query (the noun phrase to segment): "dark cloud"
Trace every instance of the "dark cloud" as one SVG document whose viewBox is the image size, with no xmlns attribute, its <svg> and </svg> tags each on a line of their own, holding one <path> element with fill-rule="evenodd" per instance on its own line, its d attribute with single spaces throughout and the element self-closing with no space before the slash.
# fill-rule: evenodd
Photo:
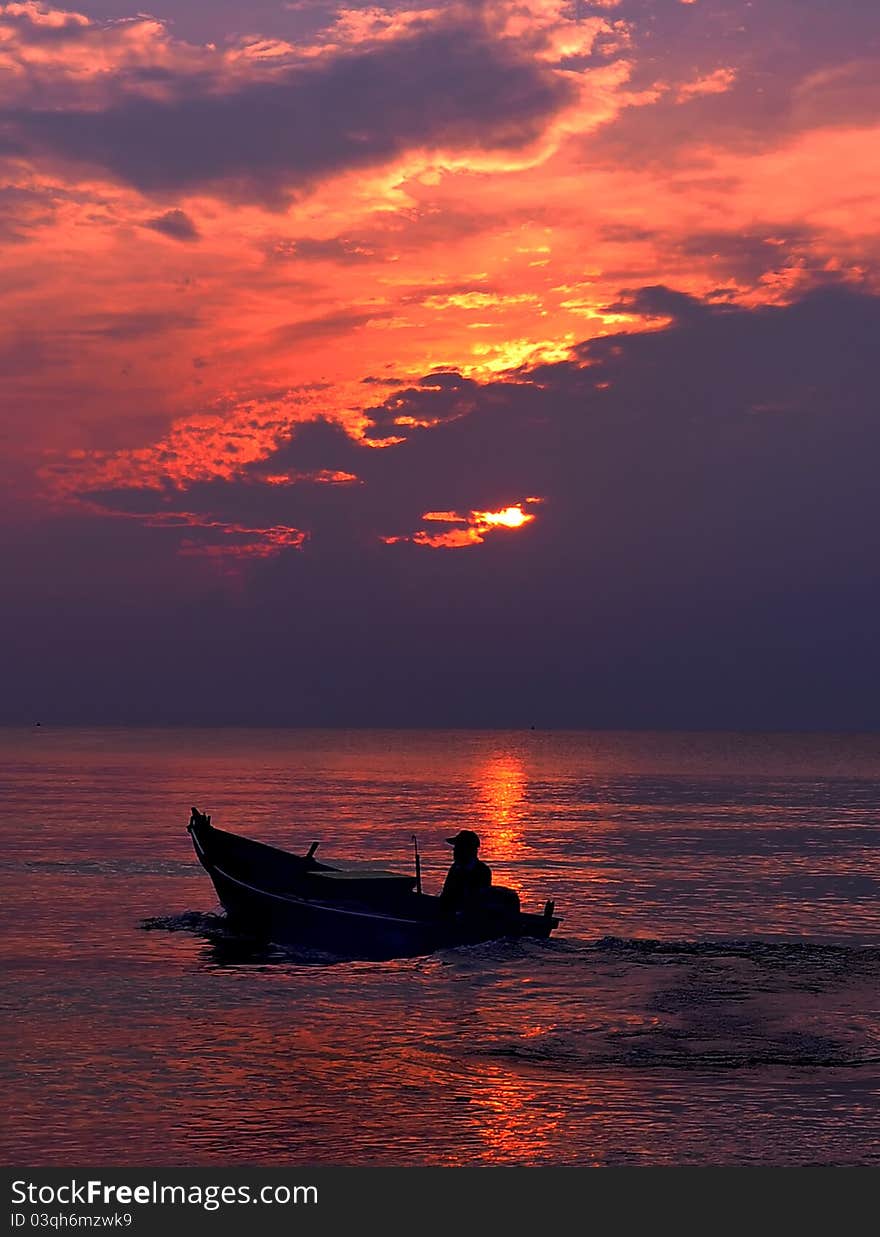
<svg viewBox="0 0 880 1237">
<path fill-rule="evenodd" d="M 608 307 L 611 312 L 628 312 L 649 317 L 670 317 L 678 321 L 700 318 L 712 311 L 712 307 L 694 296 L 671 289 L 661 285 L 654 285 L 624 293 L 619 300 Z"/>
<path fill-rule="evenodd" d="M 795 95 L 794 110 L 798 124 L 803 127 L 844 126 L 855 124 L 874 126 L 880 113 L 880 36 L 875 36 L 873 43 L 873 57 L 855 60 L 829 67 L 804 81 Z M 857 48 L 860 53 L 869 49 Z"/>
<path fill-rule="evenodd" d="M 434 425 L 464 416 L 473 411 L 476 406 L 473 396 L 479 389 L 477 383 L 455 372 L 440 372 L 422 377 L 417 386 L 397 390 L 379 405 L 367 411 L 372 423 L 366 434 L 372 441 L 412 434 L 407 424 L 412 421 L 429 425 Z M 444 398 L 437 400 L 434 393 L 440 393 Z"/>
<path fill-rule="evenodd" d="M 661 165 L 668 171 L 670 162 L 701 161 L 707 149 L 765 150 L 804 130 L 831 125 L 871 125 L 876 124 L 880 30 L 874 9 L 860 0 L 845 0 L 833 5 L 824 0 L 783 0 L 745 5 L 729 0 L 700 0 L 696 4 L 660 3 L 655 0 L 622 0 L 613 15 L 630 23 L 632 45 L 627 54 L 634 66 L 630 84 L 635 89 L 662 89 L 657 101 L 649 106 L 625 110 L 584 143 L 593 159 L 614 164 Z M 723 92 L 681 95 L 681 89 L 726 68 L 735 71 L 735 80 Z"/>
<path fill-rule="evenodd" d="M 464 25 L 456 16 L 405 38 L 317 59 L 225 91 L 181 75 L 170 101 L 125 93 L 106 108 L 4 109 L 0 118 L 12 144 L 101 167 L 144 192 L 159 195 L 223 183 L 234 195 L 271 201 L 325 173 L 371 165 L 401 153 L 411 145 L 444 144 L 515 150 L 538 136 L 547 120 L 572 98 L 572 85 L 544 65 L 519 54 L 514 46 L 490 40 L 478 23 Z"/>
<path fill-rule="evenodd" d="M 577 347 L 573 359 L 478 383 L 452 371 L 396 382 L 394 353 L 372 391 L 371 426 L 363 443 L 326 419 L 300 425 L 268 459 L 244 468 L 234 480 L 97 491 L 82 497 L 107 515 L 21 516 L 0 531 L 0 576 L 10 584 L 0 608 L 1 719 L 414 724 L 796 727 L 880 726 L 878 420 L 876 361 L 880 300 L 846 285 L 820 287 L 793 305 L 748 309 L 658 285 L 623 290 L 614 306 L 671 322 L 662 329 L 603 337 Z M 92 165 L 158 197 L 149 226 L 174 238 L 174 194 L 207 187 L 273 204 L 324 174 L 371 166 L 413 147 L 514 149 L 533 138 L 570 98 L 568 82 L 532 56 L 533 45 L 487 39 L 476 3 L 396 41 L 321 55 L 298 67 L 242 65 L 222 83 L 223 54 L 161 68 L 122 67 L 99 81 L 35 73 L 18 97 L 43 100 L 2 113 L 4 148 Z M 861 124 L 875 113 L 876 16 L 865 0 L 666 3 L 624 0 L 610 15 L 632 23 L 633 90 L 659 88 L 657 105 L 628 108 L 582 144 L 591 164 L 670 167 L 699 153 L 701 193 L 707 157 L 722 148 L 764 149 L 816 124 Z M 80 317 L 78 330 L 25 330 L 10 318 L 3 370 L 24 375 L 36 393 L 8 397 L 16 417 L 68 424 L 77 409 L 77 447 L 116 445 L 104 420 L 118 423 L 119 444 L 131 449 L 131 422 L 74 375 L 87 347 L 118 360 L 125 343 L 196 324 L 193 316 L 135 310 Z M 358 237 L 302 237 L 274 257 L 358 262 L 361 253 L 420 252 L 419 270 L 449 270 L 426 249 L 497 224 L 499 203 L 488 193 L 481 201 L 358 225 Z M 795 221 L 776 237 L 755 227 L 734 237 L 705 229 L 674 237 L 652 218 L 645 227 L 605 229 L 604 240 L 655 241 L 669 260 L 706 258 L 720 278 L 753 281 L 808 254 L 813 237 Z M 424 513 L 495 509 L 539 495 L 535 522 L 462 550 L 432 550 L 404 538 L 444 529 Z M 282 348 L 339 337 L 391 312 L 359 306 L 288 322 L 264 343 Z M 303 549 L 241 562 L 234 584 L 216 567 L 269 541 L 259 530 L 302 529 L 311 534 Z M 10 238 L 42 222 L 51 204 L 18 189 L 0 196 Z M 729 91 L 688 96 L 681 88 L 726 67 L 737 71 Z M 260 0 L 253 27 L 289 33 L 287 12 Z M 403 302 L 468 290 L 468 285 L 411 285 Z M 63 361 L 72 378 L 46 395 L 34 382 Z M 163 413 L 146 405 L 135 422 L 152 443 Z M 47 43 L 88 37 L 70 25 L 33 34 Z M 506 225 L 527 221 L 533 209 L 502 202 Z M 178 4 L 188 30 L 211 21 Z M 224 31 L 242 6 L 219 0 Z M 182 540 L 215 558 L 178 557 Z M 89 12 L 116 12 L 99 0 L 85 0 Z M 311 34 L 328 15 L 319 5 Z"/>
<path fill-rule="evenodd" d="M 51 223 L 55 217 L 59 194 L 44 190 L 3 184 L 0 188 L 0 239 L 8 243 L 24 242 L 29 239 L 33 231 Z"/>
<path fill-rule="evenodd" d="M 379 449 L 354 441 L 339 425 L 321 420 L 304 423 L 269 459 L 251 467 L 244 482 L 217 482 L 167 492 L 190 509 L 233 518 L 313 525 L 314 489 L 257 484 L 266 473 L 353 472 L 365 482 L 361 492 L 321 485 L 322 511 L 353 504 L 370 537 L 412 530 L 424 509 L 485 509 L 534 494 L 547 496 L 550 507 L 530 532 L 576 516 L 594 526 L 597 505 L 622 522 L 645 517 L 645 531 L 653 537 L 659 521 L 674 513 L 686 525 L 685 490 L 676 486 L 660 497 L 671 476 L 687 476 L 693 509 L 704 525 L 719 495 L 741 489 L 753 521 L 758 509 L 771 526 L 787 500 L 799 508 L 805 520 L 816 521 L 816 493 L 842 503 L 851 499 L 844 460 L 858 473 L 872 434 L 880 433 L 873 393 L 872 333 L 880 323 L 880 300 L 844 287 L 820 289 L 793 306 L 750 310 L 702 302 L 658 286 L 634 293 L 620 302 L 676 319 L 668 330 L 604 337 L 580 346 L 577 361 L 542 366 L 509 379 L 481 385 L 454 373 L 437 373 L 394 393 L 370 411 L 375 440 L 402 434 L 406 441 Z M 154 511 L 164 502 L 149 490 L 116 495 L 127 510 Z M 724 516 L 728 531 L 747 516 L 732 509 Z M 558 555 L 574 547 L 563 538 L 553 552 Z M 821 484 L 817 473 L 836 468 Z M 767 409 L 785 412 L 768 420 Z"/>
<path fill-rule="evenodd" d="M 163 214 L 145 221 L 144 226 L 180 242 L 193 242 L 199 239 L 199 231 L 192 218 L 181 209 L 171 209 Z"/>
<path fill-rule="evenodd" d="M 475 385 L 449 375 L 397 394 L 391 409 L 437 422 L 434 428 L 412 430 L 404 444 L 379 450 L 356 444 L 339 428 L 321 422 L 302 427 L 263 469 L 340 469 L 358 474 L 363 486 L 260 486 L 251 482 L 194 485 L 177 504 L 238 523 L 288 523 L 314 529 L 313 555 L 328 537 L 338 552 L 350 537 L 353 558 L 336 560 L 337 570 L 355 569 L 354 546 L 414 530 L 426 509 L 492 508 L 536 493 L 548 499 L 535 525 L 471 551 L 438 556 L 449 568 L 425 567 L 458 588 L 471 571 L 451 565 L 462 557 L 528 564 L 535 588 L 556 623 L 560 606 L 590 610 L 597 597 L 642 598 L 639 605 L 689 629 L 709 613 L 728 639 L 743 620 L 758 634 L 757 615 L 794 620 L 792 598 L 827 617 L 831 593 L 845 585 L 846 597 L 876 579 L 871 556 L 880 548 L 872 464 L 880 438 L 872 391 L 871 339 L 880 322 L 878 300 L 829 288 L 788 309 L 749 311 L 704 307 L 665 331 L 601 339 L 581 348 L 582 365 L 545 365 L 526 382 Z M 158 496 L 136 491 L 103 498 L 129 510 L 159 509 Z M 418 577 L 433 552 L 405 546 L 380 550 L 384 555 L 402 555 Z M 501 622 L 501 612 L 479 588 L 481 569 L 468 585 Z M 807 612 L 800 617 L 817 638 L 823 630 Z M 472 409 L 457 416 L 462 390 L 467 390 Z M 840 593 L 830 608 L 845 611 Z M 504 594 L 504 577 L 492 581 Z M 731 609 L 719 614 L 720 597 Z M 381 424 L 385 404 L 374 411 Z"/>
<path fill-rule="evenodd" d="M 352 264 L 371 260 L 375 255 L 375 251 L 370 247 L 351 239 L 342 237 L 320 238 L 303 237 L 279 242 L 270 248 L 270 256 L 274 258 L 291 258 L 301 261 L 330 261 L 336 264 Z"/>
<path fill-rule="evenodd" d="M 732 280 L 741 285 L 755 286 L 768 275 L 798 269 L 814 283 L 827 279 L 828 238 L 795 220 L 734 231 L 690 227 L 686 233 L 613 225 L 600 229 L 603 239 L 619 243 L 652 241 L 670 266 L 693 270 L 695 260 L 714 274 L 719 282 Z M 843 242 L 839 242 L 842 257 L 852 260 Z M 618 271 L 620 277 L 626 277 L 626 271 Z"/>
<path fill-rule="evenodd" d="M 880 596 L 880 502 L 875 474 L 880 442 L 875 359 L 880 299 L 843 286 L 818 289 L 792 306 L 750 310 L 692 302 L 667 289 L 646 289 L 645 302 L 684 310 L 667 329 L 590 340 L 569 363 L 547 365 L 481 386 L 452 373 L 428 375 L 375 408 L 376 425 L 401 412 L 432 425 L 405 429 L 406 442 L 379 448 L 360 443 L 326 420 L 300 425 L 279 451 L 237 480 L 91 494 L 90 499 L 130 518 L 99 521 L 100 549 L 93 555 L 88 524 L 28 552 L 27 587 L 2 620 L 5 647 L 25 648 L 6 677 L 6 713 L 49 687 L 79 715 L 166 719 L 322 723 L 512 724 L 866 728 L 880 724 L 880 668 L 875 629 Z M 186 539 L 219 547 L 252 543 L 251 529 L 285 526 L 311 530 L 306 547 L 250 564 L 240 588 L 228 590 L 208 566 L 190 558 L 186 583 L 162 593 L 178 569 L 164 559 L 183 533 L 162 519 L 186 512 Z M 493 509 L 532 496 L 543 496 L 535 522 L 517 531 L 497 531 L 473 549 L 439 550 L 379 539 L 413 533 L 427 510 Z M 147 552 L 117 573 L 126 601 L 105 601 L 109 585 L 84 583 L 122 557 L 126 535 Z M 39 613 L 43 586 L 65 610 L 64 632 L 50 640 Z M 329 484 L 315 476 L 323 471 L 356 474 L 359 484 Z M 267 475 L 313 476 L 292 484 L 267 484 Z M 84 658 L 93 690 L 87 694 L 75 668 Z M 59 575 L 51 566 L 60 553 L 69 557 Z"/>
<path fill-rule="evenodd" d="M 16 376 L 26 376 L 60 360 L 65 361 L 69 359 L 69 351 L 64 350 L 63 343 L 59 349 L 57 340 L 47 338 L 44 333 L 38 333 L 28 330 L 14 329 L 4 338 L 0 339 L 0 367 L 7 379 Z"/>
<path fill-rule="evenodd" d="M 601 239 L 617 243 L 634 243 L 651 240 L 659 239 L 663 234 L 657 229 L 638 226 L 633 223 L 624 224 L 607 224 L 599 227 L 598 232 Z"/>
<path fill-rule="evenodd" d="M 272 343 L 278 347 L 285 347 L 314 338 L 333 337 L 366 324 L 371 321 L 389 317 L 392 310 L 378 308 L 371 310 L 333 312 L 282 325 L 273 330 L 271 336 Z"/>
<path fill-rule="evenodd" d="M 703 0 L 690 4 L 667 4 L 653 0 L 622 0 L 613 15 L 630 23 L 635 85 L 640 88 L 659 80 L 689 81 L 723 66 L 742 64 L 748 73 L 762 77 L 760 84 L 772 89 L 776 83 L 787 86 L 824 67 L 852 62 L 855 56 L 868 56 L 880 51 L 880 36 L 874 11 L 861 0 L 838 0 L 832 5 L 826 0 L 777 0 L 745 6 L 737 0 Z"/>
<path fill-rule="evenodd" d="M 149 311 L 122 311 L 92 316 L 83 316 L 70 334 L 96 337 L 116 341 L 130 341 L 163 334 L 167 332 L 192 328 L 198 324 L 198 316 L 194 313 L 169 310 Z"/>
<path fill-rule="evenodd" d="M 733 232 L 691 230 L 685 237 L 664 238 L 664 245 L 671 254 L 680 254 L 687 258 L 705 258 L 722 277 L 731 277 L 754 284 L 770 272 L 783 270 L 795 264 L 812 267 L 822 260 L 815 257 L 815 234 L 800 224 L 790 223 L 781 227 Z"/>
</svg>

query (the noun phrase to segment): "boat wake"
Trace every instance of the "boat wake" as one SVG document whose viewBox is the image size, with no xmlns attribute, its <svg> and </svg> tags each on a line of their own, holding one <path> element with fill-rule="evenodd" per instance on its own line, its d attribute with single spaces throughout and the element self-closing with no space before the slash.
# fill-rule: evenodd
<svg viewBox="0 0 880 1237">
<path fill-rule="evenodd" d="M 770 971 L 784 971 L 789 978 L 808 986 L 811 979 L 825 985 L 837 975 L 848 981 L 858 978 L 880 982 L 880 945 L 850 945 L 804 940 L 797 941 L 752 939 L 732 940 L 701 940 L 634 938 L 608 936 L 595 940 L 559 937 L 543 940 L 508 938 L 440 951 L 433 958 L 440 965 L 482 966 L 530 959 L 544 967 L 548 965 L 580 965 L 591 960 L 606 959 L 647 966 L 685 964 L 701 959 L 707 961 L 739 960 Z M 261 961 L 264 955 L 282 962 L 319 959 L 326 964 L 345 961 L 331 954 L 296 946 L 270 944 L 232 929 L 225 914 L 191 910 L 172 915 L 148 917 L 141 921 L 142 929 L 192 933 L 212 942 L 250 946 Z"/>
<path fill-rule="evenodd" d="M 710 957 L 715 955 L 740 958 L 767 965 L 789 965 L 793 962 L 822 960 L 826 964 L 837 962 L 849 966 L 860 960 L 867 965 L 880 966 L 880 945 L 850 945 L 808 940 L 791 941 L 787 940 L 770 941 L 754 938 L 735 940 L 720 939 L 699 941 L 604 937 L 591 944 L 594 950 L 633 955 L 658 956 Z"/>
<path fill-rule="evenodd" d="M 502 1058 L 526 1068 L 576 1074 L 590 1070 L 625 1069 L 717 1072 L 790 1069 L 859 1070 L 873 1077 L 880 1065 L 880 1030 L 874 1013 L 880 980 L 880 948 L 807 941 L 721 940 L 716 941 L 654 940 L 605 937 L 593 943 L 559 939 L 539 944 L 542 957 L 541 983 L 546 985 L 548 1020 L 525 1035 L 495 1035 L 476 1047 L 477 1057 Z M 535 960 L 535 942 L 522 945 Z"/>
<path fill-rule="evenodd" d="M 683 1035 L 676 1038 L 671 1032 L 646 1031 L 629 1033 L 630 1043 L 608 1043 L 588 1048 L 583 1043 L 549 1039 L 547 1043 L 521 1042 L 485 1046 L 474 1055 L 489 1058 L 502 1058 L 524 1064 L 572 1071 L 616 1068 L 697 1071 L 732 1071 L 770 1068 L 799 1069 L 875 1069 L 880 1063 L 880 1054 L 866 1049 L 855 1049 L 804 1035 L 753 1045 L 746 1044 L 721 1047 L 700 1047 Z"/>
<path fill-rule="evenodd" d="M 463 1038 L 460 1025 L 442 1022 L 420 1042 L 420 1050 L 472 1061 L 503 1061 L 532 1075 L 583 1075 L 595 1070 L 688 1071 L 716 1076 L 741 1071 L 835 1070 L 860 1072 L 870 1078 L 880 1065 L 880 1028 L 871 1014 L 880 982 L 880 948 L 805 941 L 688 941 L 607 937 L 592 941 L 564 938 L 547 940 L 507 939 L 456 948 L 405 961 L 358 965 L 358 981 L 346 970 L 344 992 L 353 982 L 379 985 L 382 1001 L 388 1000 L 389 985 L 418 983 L 420 1001 L 444 1009 L 450 993 L 495 1013 Z M 275 945 L 234 933 L 222 914 L 190 911 L 143 920 L 143 929 L 192 933 L 203 941 L 199 962 L 208 968 L 347 967 L 345 960 L 299 947 Z"/>
<path fill-rule="evenodd" d="M 208 913 L 196 911 L 187 911 L 174 915 L 148 917 L 141 921 L 141 927 L 145 930 L 162 930 L 172 932 L 184 931 L 209 936 L 215 934 L 228 935 L 225 916 L 214 913 Z"/>
</svg>

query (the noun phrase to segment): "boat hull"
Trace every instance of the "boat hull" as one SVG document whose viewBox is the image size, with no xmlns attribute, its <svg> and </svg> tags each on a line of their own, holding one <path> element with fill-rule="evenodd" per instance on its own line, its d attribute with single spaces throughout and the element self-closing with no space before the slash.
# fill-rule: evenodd
<svg viewBox="0 0 880 1237">
<path fill-rule="evenodd" d="M 343 958 L 380 960 L 424 955 L 442 949 L 512 936 L 547 938 L 560 921 L 549 915 L 514 913 L 452 914 L 445 912 L 438 899 L 396 888 L 389 895 L 384 888 L 369 888 L 368 880 L 355 897 L 335 899 L 314 896 L 313 887 L 325 884 L 312 878 L 329 869 L 294 855 L 207 826 L 189 826 L 196 855 L 207 872 L 234 930 L 265 940 L 312 949 Z M 261 871 L 261 857 L 268 870 Z"/>
</svg>

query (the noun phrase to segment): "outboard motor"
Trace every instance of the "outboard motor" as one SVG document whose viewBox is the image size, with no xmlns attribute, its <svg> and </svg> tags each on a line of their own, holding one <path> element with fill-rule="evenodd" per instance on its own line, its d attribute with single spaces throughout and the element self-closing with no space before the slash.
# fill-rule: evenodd
<svg viewBox="0 0 880 1237">
<path fill-rule="evenodd" d="M 486 909 L 494 913 L 508 915 L 518 915 L 520 911 L 520 899 L 516 891 L 508 887 L 493 885 L 484 891 L 482 899 Z"/>
</svg>

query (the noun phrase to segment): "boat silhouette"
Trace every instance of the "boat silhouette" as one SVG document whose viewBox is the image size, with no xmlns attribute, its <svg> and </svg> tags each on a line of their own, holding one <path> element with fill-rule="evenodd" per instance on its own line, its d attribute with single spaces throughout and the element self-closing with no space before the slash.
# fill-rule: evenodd
<svg viewBox="0 0 880 1237">
<path fill-rule="evenodd" d="M 366 867 L 337 867 L 315 860 L 316 842 L 303 856 L 214 827 L 210 817 L 193 808 L 188 828 L 197 857 L 209 876 L 233 929 L 271 942 L 304 946 L 344 958 L 379 960 L 423 955 L 442 949 L 511 937 L 548 938 L 560 921 L 549 901 L 541 914 L 522 912 L 516 891 L 494 885 L 466 910 L 452 911 L 438 898 L 416 889 L 417 877 Z"/>
</svg>

